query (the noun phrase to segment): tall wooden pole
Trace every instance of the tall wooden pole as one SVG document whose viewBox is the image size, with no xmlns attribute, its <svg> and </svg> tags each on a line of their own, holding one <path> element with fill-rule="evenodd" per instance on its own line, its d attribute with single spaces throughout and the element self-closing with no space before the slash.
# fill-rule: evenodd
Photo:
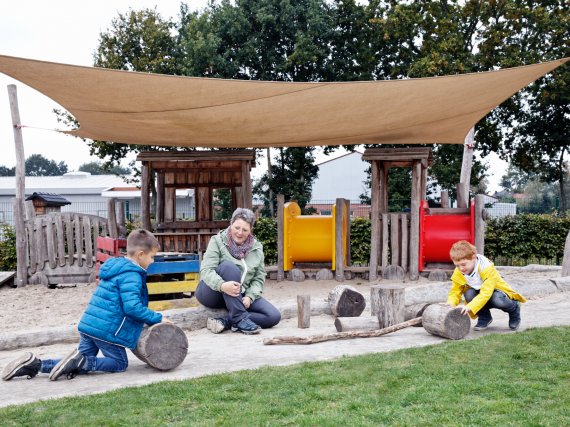
<svg viewBox="0 0 570 427">
<path fill-rule="evenodd" d="M 24 213 L 25 181 L 25 159 L 21 126 L 17 95 L 17 89 L 16 85 L 8 85 L 8 91 L 11 113 L 14 136 L 16 156 L 16 177 L 15 189 L 16 197 L 14 203 L 14 217 L 16 232 L 16 244 L 17 264 L 16 285 L 19 287 L 27 284 L 27 261 L 25 243 L 26 238 L 25 231 Z"/>
<path fill-rule="evenodd" d="M 458 193 L 457 195 L 458 205 L 459 208 L 467 208 L 469 205 L 469 192 L 473 159 L 474 141 L 474 128 L 471 128 L 465 138 L 460 179 L 459 185 L 457 189 Z"/>
</svg>

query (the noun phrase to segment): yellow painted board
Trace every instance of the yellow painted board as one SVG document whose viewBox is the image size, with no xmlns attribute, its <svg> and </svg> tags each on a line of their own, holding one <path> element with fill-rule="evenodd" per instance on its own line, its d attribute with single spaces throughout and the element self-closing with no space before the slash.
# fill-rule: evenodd
<svg viewBox="0 0 570 427">
<path fill-rule="evenodd" d="M 149 302 L 149 306 L 148 306 L 151 310 L 158 311 L 162 311 L 171 309 L 182 308 L 198 307 L 200 305 L 198 301 L 194 298 L 184 298 L 180 299 L 164 300 L 157 301 L 153 301 Z"/>
<path fill-rule="evenodd" d="M 149 295 L 161 294 L 170 293 L 193 292 L 196 290 L 198 284 L 198 280 L 185 280 L 183 281 L 157 282 L 152 282 L 147 284 Z"/>
</svg>

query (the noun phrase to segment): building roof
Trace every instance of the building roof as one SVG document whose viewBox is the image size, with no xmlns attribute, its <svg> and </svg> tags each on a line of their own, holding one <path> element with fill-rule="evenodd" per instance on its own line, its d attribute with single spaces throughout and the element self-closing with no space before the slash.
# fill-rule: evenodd
<svg viewBox="0 0 570 427">
<path fill-rule="evenodd" d="M 62 206 L 71 204 L 72 203 L 60 195 L 51 193 L 35 192 L 30 196 L 29 196 L 24 200 L 41 200 L 45 202 L 50 206 Z"/>
<path fill-rule="evenodd" d="M 35 192 L 52 193 L 63 195 L 92 194 L 100 195 L 103 190 L 112 187 L 121 187 L 125 185 L 124 178 L 114 175 L 92 175 L 86 172 L 72 172 L 61 176 L 25 177 L 25 194 L 30 195 Z M 0 195 L 9 196 L 15 195 L 16 176 L 0 177 Z"/>
<path fill-rule="evenodd" d="M 185 147 L 251 148 L 362 144 L 462 144 L 469 130 L 498 105 L 529 84 L 570 59 L 566 58 L 538 64 L 484 72 L 437 77 L 371 81 L 331 82 L 290 82 L 234 80 L 177 76 L 76 66 L 0 55 L 0 72 L 24 83 L 44 94 L 65 108 L 78 120 L 80 127 L 68 133 L 84 138 L 128 144 Z"/>
</svg>

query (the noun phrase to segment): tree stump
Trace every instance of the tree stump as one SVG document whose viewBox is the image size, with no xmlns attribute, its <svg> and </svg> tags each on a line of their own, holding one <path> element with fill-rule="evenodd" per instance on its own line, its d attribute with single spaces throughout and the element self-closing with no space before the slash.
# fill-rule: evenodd
<svg viewBox="0 0 570 427">
<path fill-rule="evenodd" d="M 291 281 L 298 282 L 303 282 L 305 279 L 305 274 L 302 270 L 295 268 L 289 271 L 289 278 Z"/>
<path fill-rule="evenodd" d="M 404 322 L 405 314 L 405 288 L 400 285 L 375 285 L 371 287 L 371 307 L 372 315 L 377 317 L 379 321 L 379 327 L 380 329 L 400 323 Z"/>
<path fill-rule="evenodd" d="M 364 311 L 366 304 L 365 297 L 353 287 L 349 285 L 338 285 L 331 290 L 328 296 L 328 301 L 330 305 L 333 316 L 342 317 L 358 317 Z"/>
<path fill-rule="evenodd" d="M 331 270 L 324 268 L 322 269 L 320 269 L 316 274 L 315 280 L 319 281 L 320 280 L 331 280 L 335 277 L 334 276 Z"/>
<path fill-rule="evenodd" d="M 414 304 L 409 306 L 405 306 L 405 319 L 406 321 L 414 318 L 421 317 L 426 307 L 430 305 L 429 303 L 420 303 L 418 304 Z M 417 326 L 421 326 L 421 324 L 419 325 L 415 325 Z"/>
<path fill-rule="evenodd" d="M 375 330 L 379 329 L 379 322 L 377 316 L 362 316 L 360 317 L 336 317 L 334 324 L 337 331 L 338 332 L 354 331 L 359 330 L 361 331 L 366 330 Z"/>
<path fill-rule="evenodd" d="M 136 348 L 133 352 L 135 356 L 152 367 L 159 370 L 164 371 L 173 369 L 180 365 L 186 357 L 188 349 L 188 341 L 186 336 L 182 329 L 175 325 L 170 323 L 159 323 L 143 329 Z"/>
<path fill-rule="evenodd" d="M 428 278 L 429 281 L 447 281 L 449 278 L 447 273 L 443 270 L 439 269 L 435 269 L 429 273 Z"/>
<path fill-rule="evenodd" d="M 402 266 L 388 265 L 382 271 L 382 278 L 386 280 L 403 280 L 405 277 L 405 271 Z"/>
<path fill-rule="evenodd" d="M 422 315 L 422 324 L 425 330 L 431 334 L 450 339 L 458 340 L 463 338 L 469 333 L 471 324 L 469 316 L 461 314 L 461 307 L 453 307 L 442 304 L 430 304 L 424 311 Z"/>
</svg>

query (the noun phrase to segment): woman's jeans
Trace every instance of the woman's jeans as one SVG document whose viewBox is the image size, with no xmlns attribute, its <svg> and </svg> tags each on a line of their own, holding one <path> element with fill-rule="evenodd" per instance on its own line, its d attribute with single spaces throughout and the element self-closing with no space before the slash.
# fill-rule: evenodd
<svg viewBox="0 0 570 427">
<path fill-rule="evenodd" d="M 491 320 L 492 316 L 490 310 L 492 308 L 496 308 L 506 312 L 510 315 L 516 312 L 518 305 L 516 301 L 510 299 L 503 291 L 495 290 L 489 300 L 477 314 L 480 322 L 485 323 Z M 467 302 L 468 303 L 476 297 L 479 293 L 479 291 L 472 288 L 468 288 L 464 295 Z"/>
<path fill-rule="evenodd" d="M 244 295 L 234 297 L 222 292 L 216 291 L 210 288 L 205 282 L 201 280 L 196 290 L 195 298 L 203 305 L 209 308 L 225 308 L 229 311 L 226 320 L 231 325 L 235 325 L 244 319 L 248 318 L 262 328 L 270 328 L 278 324 L 281 319 L 281 315 L 278 309 L 276 308 L 264 298 L 258 298 L 250 305 L 249 310 L 245 308 L 242 299 Z M 241 271 L 236 265 L 228 261 L 222 261 L 216 269 L 216 273 L 225 281 L 233 281 L 240 282 L 241 278 Z"/>
<path fill-rule="evenodd" d="M 123 347 L 93 338 L 84 334 L 80 334 L 80 342 L 78 350 L 87 360 L 80 372 L 82 374 L 93 371 L 108 372 L 122 372 L 126 370 L 128 365 L 127 350 Z M 53 368 L 61 359 L 47 359 L 42 360 L 41 373 L 50 373 Z M 100 350 L 104 357 L 96 357 Z"/>
</svg>

